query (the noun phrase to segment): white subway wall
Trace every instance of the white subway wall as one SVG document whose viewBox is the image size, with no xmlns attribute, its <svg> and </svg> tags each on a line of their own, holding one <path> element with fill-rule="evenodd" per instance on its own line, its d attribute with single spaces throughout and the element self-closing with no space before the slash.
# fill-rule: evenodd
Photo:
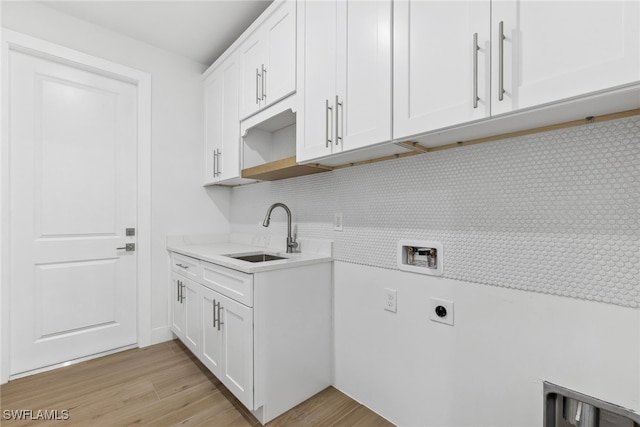
<svg viewBox="0 0 640 427">
<path fill-rule="evenodd" d="M 165 240 L 165 235 L 173 235 L 229 232 L 230 191 L 225 188 L 202 188 L 203 170 L 199 162 L 203 152 L 203 108 L 201 74 L 206 66 L 59 12 L 37 2 L 3 2 L 2 26 L 6 28 L 150 73 L 152 81 L 152 175 L 151 185 L 152 287 L 151 321 L 153 343 L 172 338 L 169 328 L 169 263 Z"/>
<path fill-rule="evenodd" d="M 640 412 L 640 231 L 640 117 L 629 118 L 420 155 L 299 178 L 233 188 L 231 197 L 232 231 L 270 234 L 285 239 L 285 215 L 275 213 L 268 230 L 259 225 L 269 204 L 278 201 L 289 205 L 300 237 L 326 238 L 335 241 L 335 386 L 400 426 L 541 426 L 543 379 Z M 398 271 L 396 261 L 397 241 L 406 238 L 441 241 L 444 246 L 444 278 Z M 449 299 L 455 303 L 454 327 L 429 321 L 429 298 Z M 385 286 L 398 290 L 398 312 L 394 314 L 383 310 Z M 335 211 L 344 213 L 344 232 L 334 231 L 332 222 Z"/>
</svg>

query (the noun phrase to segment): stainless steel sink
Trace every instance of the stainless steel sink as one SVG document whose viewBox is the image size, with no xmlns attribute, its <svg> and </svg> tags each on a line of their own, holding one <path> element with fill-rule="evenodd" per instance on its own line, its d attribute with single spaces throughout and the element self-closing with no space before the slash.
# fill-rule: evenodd
<svg viewBox="0 0 640 427">
<path fill-rule="evenodd" d="M 236 259 L 254 263 L 272 261 L 278 260 L 287 259 L 286 257 L 282 257 L 277 255 L 266 253 L 245 253 L 243 254 L 235 254 L 223 255 L 235 259 Z"/>
</svg>

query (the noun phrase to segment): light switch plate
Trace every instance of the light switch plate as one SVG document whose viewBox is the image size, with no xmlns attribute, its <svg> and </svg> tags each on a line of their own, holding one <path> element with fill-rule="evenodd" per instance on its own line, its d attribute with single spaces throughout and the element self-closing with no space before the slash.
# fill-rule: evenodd
<svg viewBox="0 0 640 427">
<path fill-rule="evenodd" d="M 343 231 L 343 214 L 341 213 L 335 213 L 334 216 L 334 230 L 337 231 Z"/>
</svg>

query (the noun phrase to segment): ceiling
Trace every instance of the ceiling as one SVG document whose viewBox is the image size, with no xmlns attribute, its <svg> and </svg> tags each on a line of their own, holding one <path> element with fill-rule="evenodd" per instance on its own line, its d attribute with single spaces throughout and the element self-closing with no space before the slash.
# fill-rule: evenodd
<svg viewBox="0 0 640 427">
<path fill-rule="evenodd" d="M 109 1 L 90 0 L 76 1 L 43 1 L 42 4 L 78 18 L 180 55 L 207 66 L 212 64 L 257 17 L 273 0 L 232 0 L 166 1 L 162 0 L 130 1 L 113 0 Z"/>
</svg>

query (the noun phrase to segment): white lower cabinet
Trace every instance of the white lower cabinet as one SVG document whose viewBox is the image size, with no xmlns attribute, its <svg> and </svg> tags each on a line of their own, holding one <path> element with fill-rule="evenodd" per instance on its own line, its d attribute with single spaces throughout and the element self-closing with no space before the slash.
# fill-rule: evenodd
<svg viewBox="0 0 640 427">
<path fill-rule="evenodd" d="M 198 296 L 199 284 L 191 280 L 180 274 L 173 272 L 171 279 L 174 298 L 173 302 L 172 319 L 172 329 L 174 332 L 193 353 L 198 352 L 200 345 L 200 308 L 198 302 Z"/>
<path fill-rule="evenodd" d="M 204 286 L 200 286 L 200 299 L 202 311 L 202 355 L 201 360 L 232 393 L 248 408 L 253 408 L 253 309 L 224 296 Z"/>
<path fill-rule="evenodd" d="M 184 256 L 172 253 L 173 270 L 171 278 L 173 296 L 172 331 L 227 388 L 264 424 L 331 385 L 332 311 L 332 263 L 328 262 L 280 269 L 249 274 L 193 258 L 197 266 L 189 264 L 189 270 L 196 279 L 192 280 L 180 274 L 178 259 L 182 259 L 181 265 L 185 265 Z"/>
<path fill-rule="evenodd" d="M 186 313 L 181 294 L 182 294 L 185 278 L 179 274 L 171 272 L 171 287 L 173 291 L 171 322 L 171 328 L 173 332 L 183 343 L 185 339 L 186 321 Z"/>
</svg>

